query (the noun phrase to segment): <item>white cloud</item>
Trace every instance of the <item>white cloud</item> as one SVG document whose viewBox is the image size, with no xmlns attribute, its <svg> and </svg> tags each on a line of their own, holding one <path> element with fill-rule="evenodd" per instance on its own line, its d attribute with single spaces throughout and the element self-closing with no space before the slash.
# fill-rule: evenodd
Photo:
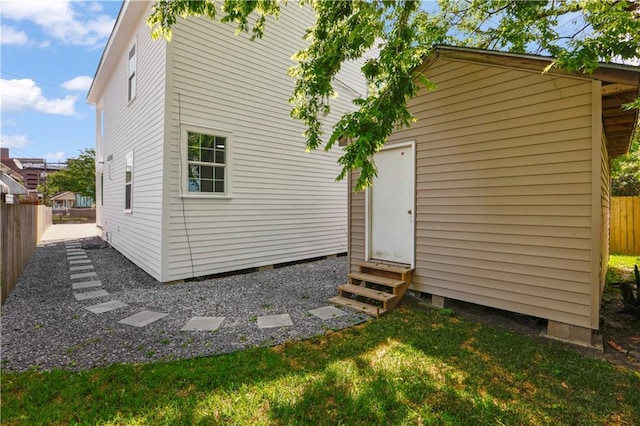
<svg viewBox="0 0 640 426">
<path fill-rule="evenodd" d="M 109 36 L 115 19 L 103 14 L 96 15 L 95 6 L 92 6 L 87 9 L 81 2 L 72 2 L 68 0 L 31 0 L 27 1 L 21 0 L 2 0 L 2 20 L 25 21 L 30 21 L 38 25 L 45 34 L 65 43 L 78 45 L 93 46 Z"/>
<path fill-rule="evenodd" d="M 27 44 L 29 40 L 27 34 L 12 27 L 4 25 L 0 25 L 0 44 L 7 45 L 13 45 L 22 46 Z"/>
<path fill-rule="evenodd" d="M 42 90 L 32 79 L 18 79 L 8 80 L 0 79 L 1 105 L 3 112 L 18 111 L 29 110 L 29 109 L 48 114 L 63 115 L 74 115 L 74 107 L 77 100 L 77 96 L 68 95 L 63 98 L 54 98 L 48 99 L 42 94 Z"/>
<path fill-rule="evenodd" d="M 88 91 L 90 87 L 92 82 L 92 78 L 88 76 L 78 76 L 61 84 L 61 88 L 62 87 L 68 90 L 77 91 Z"/>
<path fill-rule="evenodd" d="M 92 2 L 89 7 L 89 10 L 92 12 L 99 12 L 103 11 L 104 8 L 103 7 L 100 3 L 96 2 Z"/>
<path fill-rule="evenodd" d="M 18 123 L 14 120 L 10 118 L 8 119 L 2 119 L 0 123 L 0 126 L 3 127 L 9 127 L 16 126 Z"/>
<path fill-rule="evenodd" d="M 66 157 L 64 152 L 60 151 L 59 152 L 51 153 L 47 153 L 46 152 L 45 157 L 47 161 L 53 161 L 55 162 L 64 160 Z"/>
<path fill-rule="evenodd" d="M 28 141 L 26 135 L 2 135 L 2 147 L 11 148 L 21 148 L 27 146 L 29 142 Z"/>
</svg>

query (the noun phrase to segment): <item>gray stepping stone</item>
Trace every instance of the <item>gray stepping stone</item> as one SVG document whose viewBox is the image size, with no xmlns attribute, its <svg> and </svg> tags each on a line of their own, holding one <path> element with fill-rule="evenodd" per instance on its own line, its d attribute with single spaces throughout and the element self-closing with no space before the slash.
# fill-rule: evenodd
<svg viewBox="0 0 640 426">
<path fill-rule="evenodd" d="M 71 266 L 70 269 L 71 272 L 78 271 L 86 270 L 90 270 L 94 269 L 93 265 L 82 265 L 80 266 Z"/>
<path fill-rule="evenodd" d="M 97 280 L 93 280 L 95 281 L 90 281 L 74 283 L 72 285 L 72 289 L 74 290 L 88 288 L 94 287 L 98 287 L 102 286 L 102 285 L 101 281 Z"/>
<path fill-rule="evenodd" d="M 340 317 L 346 315 L 348 313 L 333 306 L 325 306 L 327 307 L 316 308 L 318 309 L 309 310 L 308 312 L 317 317 L 323 320 Z"/>
<path fill-rule="evenodd" d="M 69 264 L 72 265 L 82 264 L 91 263 L 91 259 L 90 261 L 87 257 L 87 259 L 83 259 L 73 260 L 69 261 Z"/>
<path fill-rule="evenodd" d="M 98 314 L 129 306 L 125 303 L 118 301 L 112 301 L 99 304 L 86 307 L 84 308 L 96 314 Z"/>
<path fill-rule="evenodd" d="M 76 244 L 72 245 L 66 245 L 66 249 L 81 249 L 81 245 L 79 244 Z"/>
<path fill-rule="evenodd" d="M 216 330 L 220 327 L 225 317 L 202 317 L 198 316 L 192 318 L 188 321 L 186 325 L 181 328 L 182 331 L 212 331 Z"/>
<path fill-rule="evenodd" d="M 101 297 L 109 296 L 108 292 L 104 290 L 95 290 L 97 291 L 92 291 L 81 293 L 74 293 L 75 298 L 80 301 L 80 300 L 84 300 Z"/>
<path fill-rule="evenodd" d="M 143 311 L 118 321 L 118 323 L 137 327 L 141 327 L 145 326 L 162 318 L 169 314 L 151 311 Z"/>
<path fill-rule="evenodd" d="M 72 254 L 76 253 L 80 254 L 84 254 L 86 252 L 82 249 L 67 249 L 67 254 Z"/>
<path fill-rule="evenodd" d="M 88 278 L 97 277 L 97 273 L 95 272 L 86 272 L 88 273 L 84 273 L 72 274 L 70 275 L 70 279 L 74 280 L 77 279 Z"/>
<path fill-rule="evenodd" d="M 289 326 L 293 326 L 293 323 L 289 315 L 290 314 L 282 314 L 278 315 L 261 316 L 257 317 L 257 323 L 259 329 L 268 328 L 273 328 Z"/>
<path fill-rule="evenodd" d="M 74 260 L 85 260 L 89 258 L 85 255 L 79 255 L 77 256 L 68 256 L 68 259 L 69 261 Z"/>
</svg>

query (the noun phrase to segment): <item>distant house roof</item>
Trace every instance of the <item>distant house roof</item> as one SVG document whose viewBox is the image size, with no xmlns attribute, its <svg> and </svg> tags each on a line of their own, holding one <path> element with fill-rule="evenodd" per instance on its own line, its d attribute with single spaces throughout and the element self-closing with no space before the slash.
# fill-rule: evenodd
<svg viewBox="0 0 640 426">
<path fill-rule="evenodd" d="M 555 68 L 548 71 L 549 74 L 567 75 L 601 81 L 602 118 L 604 130 L 607 140 L 607 149 L 611 158 L 628 152 L 638 119 L 638 110 L 624 110 L 621 105 L 631 102 L 640 95 L 640 67 L 636 66 L 608 63 L 601 63 L 598 69 L 590 74 L 560 70 Z M 495 51 L 447 46 L 437 46 L 435 54 L 426 60 L 421 69 L 427 66 L 438 57 L 481 63 L 497 66 L 504 66 L 541 72 L 553 62 L 554 58 L 546 56 Z"/>
<path fill-rule="evenodd" d="M 4 193 L 13 194 L 19 194 L 23 195 L 28 194 L 28 190 L 22 185 L 15 180 L 10 176 L 4 172 L 0 170 L 0 192 Z"/>
<path fill-rule="evenodd" d="M 64 200 L 75 200 L 75 193 L 74 193 L 70 191 L 65 191 L 58 193 L 51 197 L 51 200 L 55 201 Z"/>
</svg>

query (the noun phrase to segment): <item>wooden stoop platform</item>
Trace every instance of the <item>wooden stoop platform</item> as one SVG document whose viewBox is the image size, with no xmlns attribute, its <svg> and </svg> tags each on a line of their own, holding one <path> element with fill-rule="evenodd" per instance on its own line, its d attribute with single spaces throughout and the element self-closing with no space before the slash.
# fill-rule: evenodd
<svg viewBox="0 0 640 426">
<path fill-rule="evenodd" d="M 411 283 L 412 269 L 406 265 L 375 262 L 362 262 L 358 264 L 359 272 L 349 273 L 349 283 L 338 286 L 340 295 L 328 299 L 331 303 L 355 309 L 366 313 L 371 316 L 378 318 L 395 308 Z"/>
</svg>

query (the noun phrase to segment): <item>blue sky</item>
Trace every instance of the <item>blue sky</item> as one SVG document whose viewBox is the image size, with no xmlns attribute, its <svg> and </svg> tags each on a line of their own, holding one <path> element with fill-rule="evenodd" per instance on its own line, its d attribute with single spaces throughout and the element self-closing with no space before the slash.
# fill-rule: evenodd
<svg viewBox="0 0 640 426">
<path fill-rule="evenodd" d="M 86 104 L 87 92 L 121 5 L 120 1 L 10 0 L 0 0 L 0 21 L 1 27 L 0 44 L 1 139 L 0 146 L 9 148 L 12 157 L 28 157 L 45 158 L 51 162 L 60 161 L 77 156 L 80 150 L 95 147 L 95 115 L 93 106 Z"/>
</svg>

